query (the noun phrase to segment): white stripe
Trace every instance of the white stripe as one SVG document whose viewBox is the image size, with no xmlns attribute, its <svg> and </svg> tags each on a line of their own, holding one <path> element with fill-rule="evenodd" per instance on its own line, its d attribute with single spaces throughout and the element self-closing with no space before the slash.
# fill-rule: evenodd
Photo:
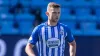
<svg viewBox="0 0 100 56">
<path fill-rule="evenodd" d="M 43 27 L 42 30 L 42 34 L 43 46 L 43 56 L 46 56 L 46 48 L 45 37 L 45 27 Z"/>
<path fill-rule="evenodd" d="M 40 49 L 40 56 L 42 56 L 41 52 L 42 54 L 41 49 L 41 41 L 39 39 L 39 45 L 38 45 Z"/>
<path fill-rule="evenodd" d="M 58 38 L 58 32 L 57 27 L 54 27 L 55 37 Z M 55 56 L 58 56 L 58 48 L 55 48 Z"/>
<path fill-rule="evenodd" d="M 48 26 L 48 38 L 51 38 L 51 27 Z M 49 47 L 49 52 L 48 56 L 51 56 L 52 52 L 51 54 L 52 49 L 50 48 Z"/>
<path fill-rule="evenodd" d="M 60 56 L 62 56 L 62 53 L 63 49 L 62 51 L 63 44 L 63 40 L 64 42 L 63 37 L 64 39 L 64 34 L 61 34 L 61 43 L 60 52 Z M 61 26 L 60 27 L 60 31 L 63 30 L 65 29 Z"/>
</svg>

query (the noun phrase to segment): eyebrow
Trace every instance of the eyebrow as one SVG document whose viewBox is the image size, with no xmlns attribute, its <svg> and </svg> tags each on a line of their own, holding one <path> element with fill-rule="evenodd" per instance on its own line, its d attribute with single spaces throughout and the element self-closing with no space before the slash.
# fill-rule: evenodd
<svg viewBox="0 0 100 56">
<path fill-rule="evenodd" d="M 54 11 L 51 13 L 61 13 L 59 12 L 54 12 Z"/>
</svg>

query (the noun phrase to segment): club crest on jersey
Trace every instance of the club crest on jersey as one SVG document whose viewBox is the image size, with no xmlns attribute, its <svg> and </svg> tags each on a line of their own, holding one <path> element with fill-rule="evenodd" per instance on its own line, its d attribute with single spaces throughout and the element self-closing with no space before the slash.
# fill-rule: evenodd
<svg viewBox="0 0 100 56">
<path fill-rule="evenodd" d="M 50 48 L 57 48 L 60 44 L 60 40 L 56 38 L 51 38 L 47 40 L 47 46 Z"/>
<path fill-rule="evenodd" d="M 64 35 L 64 30 L 61 30 L 60 33 L 62 35 Z"/>
</svg>

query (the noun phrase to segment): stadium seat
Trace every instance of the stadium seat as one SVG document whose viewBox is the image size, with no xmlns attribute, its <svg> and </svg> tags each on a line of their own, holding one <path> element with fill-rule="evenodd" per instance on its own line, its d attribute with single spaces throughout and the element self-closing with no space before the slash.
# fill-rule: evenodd
<svg viewBox="0 0 100 56">
<path fill-rule="evenodd" d="M 71 29 L 75 29 L 76 25 L 76 22 L 74 21 L 58 21 L 66 25 Z"/>
<path fill-rule="evenodd" d="M 1 24 L 2 26 L 1 22 L 2 22 L 0 18 L 0 31 L 1 29 Z"/>
<path fill-rule="evenodd" d="M 0 0 L 0 6 L 9 6 L 10 2 L 9 4 L 9 0 Z"/>
<path fill-rule="evenodd" d="M 20 0 L 20 4 L 21 3 L 23 7 L 30 7 L 32 0 Z"/>
<path fill-rule="evenodd" d="M 82 36 L 83 34 L 82 30 L 71 29 L 72 34 L 76 36 Z"/>
<path fill-rule="evenodd" d="M 75 20 L 76 18 L 76 16 L 71 14 L 71 8 L 67 7 L 68 8 L 62 8 L 61 10 L 61 14 L 60 19 L 61 21 L 68 20 Z"/>
<path fill-rule="evenodd" d="M 93 6 L 94 7 L 100 7 L 100 0 L 93 0 L 93 4 L 92 2 Z"/>
<path fill-rule="evenodd" d="M 23 9 L 24 13 L 29 13 L 30 12 L 30 8 L 28 7 L 24 7 Z"/>
<path fill-rule="evenodd" d="M 61 15 L 66 15 L 64 14 L 69 15 L 70 13 L 70 8 L 68 7 L 66 8 L 61 8 Z"/>
<path fill-rule="evenodd" d="M 0 14 L 1 26 L 1 34 L 17 34 L 19 32 L 17 31 L 13 28 L 13 25 L 14 21 L 13 23 L 14 17 L 14 16 L 10 14 Z"/>
<path fill-rule="evenodd" d="M 80 7 L 82 8 L 79 7 L 74 9 L 76 10 L 76 15 L 80 16 L 89 15 L 90 11 L 90 8 L 86 7 Z"/>
<path fill-rule="evenodd" d="M 55 0 L 53 1 L 61 5 L 61 7 L 68 7 L 72 5 L 72 0 Z"/>
<path fill-rule="evenodd" d="M 72 4 L 74 5 L 71 6 L 80 7 L 88 7 L 92 6 L 92 0 L 72 0 Z"/>
<path fill-rule="evenodd" d="M 82 22 L 81 25 L 81 29 L 89 30 L 96 29 L 96 23 L 94 22 Z"/>
<path fill-rule="evenodd" d="M 31 6 L 33 7 L 37 7 L 37 6 L 42 8 L 43 7 L 47 7 L 47 6 L 49 2 L 53 2 L 53 0 L 32 0 Z"/>
<path fill-rule="evenodd" d="M 69 15 L 64 14 L 66 15 L 61 15 L 59 20 L 62 21 L 75 21 L 76 20 L 76 16 L 72 15 L 69 14 Z"/>
<path fill-rule="evenodd" d="M 93 19 L 89 19 L 93 17 L 90 12 L 91 12 L 90 9 L 91 8 L 83 7 L 82 8 L 78 7 L 80 8 L 75 8 L 76 12 L 77 21 L 78 20 L 84 21 L 91 20 Z"/>
<path fill-rule="evenodd" d="M 0 7 L 0 14 L 4 13 L 8 13 L 9 8 L 7 7 L 2 7 L 4 6 Z"/>
<path fill-rule="evenodd" d="M 96 16 L 100 18 L 100 8 L 99 7 L 95 7 L 96 15 Z"/>
<path fill-rule="evenodd" d="M 10 0 L 10 6 L 15 6 L 19 1 L 20 0 Z"/>
<path fill-rule="evenodd" d="M 30 34 L 32 30 L 33 26 L 33 22 L 35 18 L 34 15 L 26 14 L 18 14 L 16 17 L 17 22 L 18 21 L 19 26 L 20 34 Z"/>
<path fill-rule="evenodd" d="M 81 28 L 81 29 L 84 33 L 85 34 L 90 35 L 88 34 L 93 34 L 96 29 L 96 23 L 94 22 L 81 22 L 81 26 L 80 24 Z"/>
<path fill-rule="evenodd" d="M 42 11 L 41 15 L 44 21 L 46 21 L 48 17 L 47 17 L 46 13 L 47 9 L 45 6 L 44 8 L 40 10 Z"/>
</svg>

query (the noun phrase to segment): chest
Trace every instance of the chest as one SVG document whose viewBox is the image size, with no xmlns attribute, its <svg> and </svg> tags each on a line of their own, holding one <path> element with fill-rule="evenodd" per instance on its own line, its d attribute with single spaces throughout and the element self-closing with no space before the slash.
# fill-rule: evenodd
<svg viewBox="0 0 100 56">
<path fill-rule="evenodd" d="M 65 38 L 67 35 L 67 33 L 63 27 L 59 27 L 55 26 L 57 27 L 44 27 L 40 29 L 39 35 L 39 39 L 42 40 L 47 40 L 51 38 L 62 39 L 60 38 Z"/>
</svg>

